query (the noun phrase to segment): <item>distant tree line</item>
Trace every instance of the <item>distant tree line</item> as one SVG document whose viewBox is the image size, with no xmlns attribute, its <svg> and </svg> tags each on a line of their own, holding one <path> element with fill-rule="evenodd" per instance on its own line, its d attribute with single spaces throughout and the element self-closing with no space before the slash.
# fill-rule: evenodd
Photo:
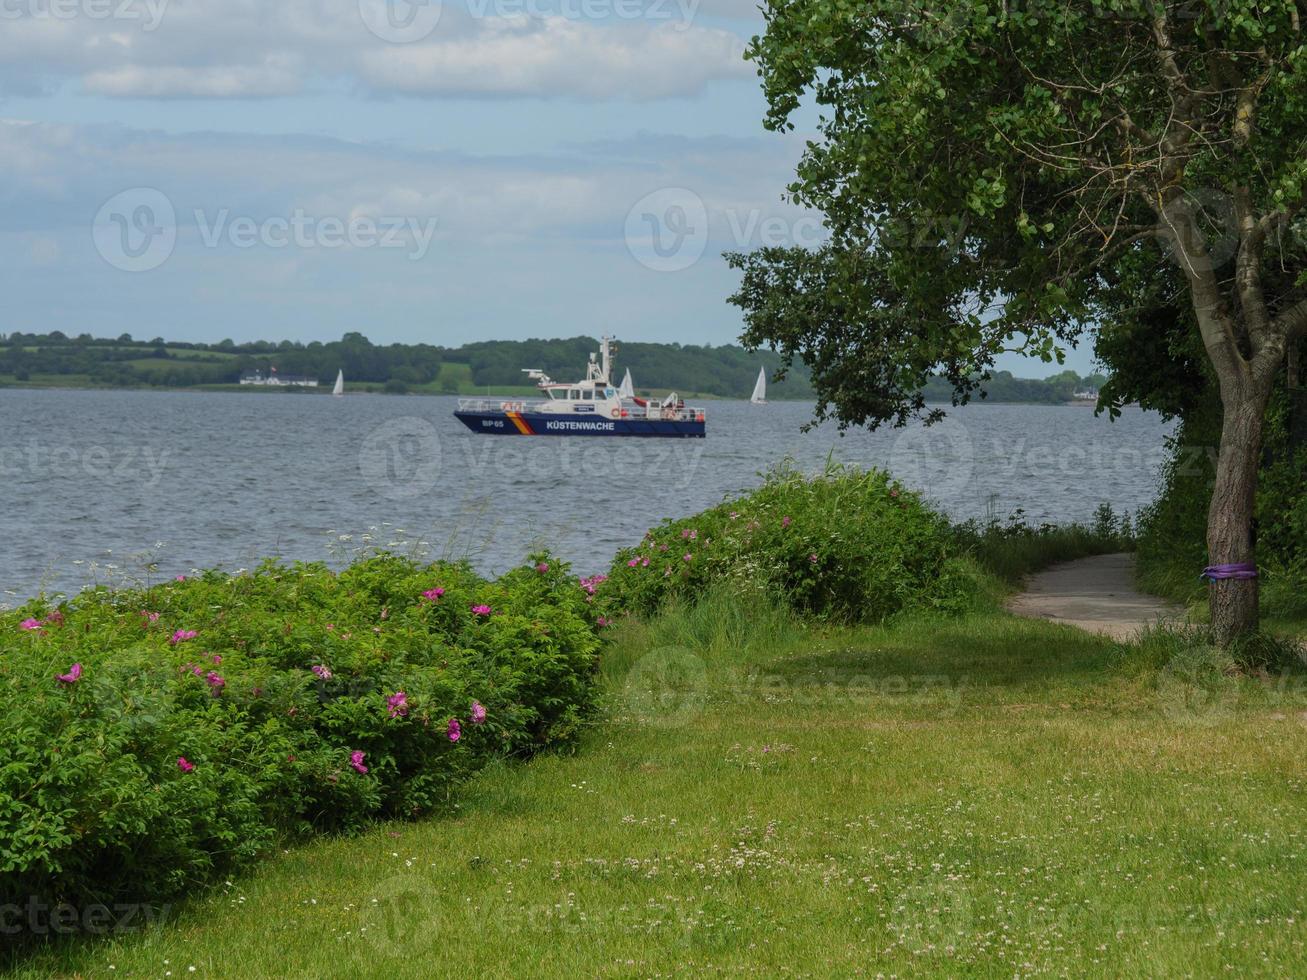
<svg viewBox="0 0 1307 980">
<path fill-rule="evenodd" d="M 522 369 L 538 367 L 557 380 L 568 381 L 581 377 L 590 354 L 598 350 L 599 340 L 585 335 L 568 339 L 476 342 L 454 349 L 425 344 L 375 345 L 357 331 L 331 342 L 256 341 L 238 344 L 229 339 L 212 344 L 156 339 L 138 340 L 126 333 L 116 338 L 72 337 L 58 331 L 46 334 L 18 333 L 0 334 L 0 381 L 28 382 L 37 376 L 71 376 L 93 385 L 120 387 L 179 387 L 232 384 L 253 371 L 307 376 L 329 385 L 341 369 L 350 382 L 377 383 L 396 393 L 431 384 L 439 377 L 443 363 L 465 365 L 478 388 L 500 388 L 528 384 Z M 769 399 L 812 399 L 813 393 L 806 367 L 792 368 L 781 381 L 774 378 L 781 365 L 780 356 L 768 350 L 751 351 L 736 345 L 711 346 L 617 342 L 615 382 L 630 368 L 637 389 L 690 392 L 723 397 L 748 397 L 761 366 L 769 376 Z M 991 401 L 1058 403 L 1070 400 L 1076 391 L 1102 387 L 1105 377 L 1082 378 L 1068 370 L 1048 380 L 1018 379 L 1008 372 L 997 372 L 982 385 Z M 928 401 L 947 401 L 952 390 L 946 382 L 932 380 L 924 392 Z"/>
</svg>

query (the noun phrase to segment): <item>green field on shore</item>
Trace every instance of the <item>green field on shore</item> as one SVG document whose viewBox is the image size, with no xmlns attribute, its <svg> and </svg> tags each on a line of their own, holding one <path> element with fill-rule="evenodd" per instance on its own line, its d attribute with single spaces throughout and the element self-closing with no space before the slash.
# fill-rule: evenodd
<svg viewBox="0 0 1307 980">
<path fill-rule="evenodd" d="M 1302 684 L 1223 678 L 1206 687 L 1175 665 L 1165 636 L 1133 648 L 989 609 L 957 620 L 914 616 L 889 627 L 807 629 L 780 614 L 725 601 L 670 611 L 612 634 L 603 666 L 609 711 L 573 753 L 491 768 L 463 787 L 440 817 L 283 852 L 251 874 L 172 910 L 167 924 L 135 935 L 73 945 L 19 964 L 16 976 L 390 976 L 920 975 L 1013 976 L 1295 975 L 1307 968 L 1307 831 L 1303 826 L 1307 709 Z"/>
</svg>

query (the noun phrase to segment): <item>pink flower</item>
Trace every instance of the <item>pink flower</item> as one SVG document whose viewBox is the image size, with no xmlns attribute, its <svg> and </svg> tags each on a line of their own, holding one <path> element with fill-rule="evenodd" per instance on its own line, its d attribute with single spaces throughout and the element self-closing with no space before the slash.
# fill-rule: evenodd
<svg viewBox="0 0 1307 980">
<path fill-rule="evenodd" d="M 177 758 L 177 767 L 184 773 L 189 773 L 193 771 L 195 767 L 193 763 L 189 762 L 184 756 Z"/>
<path fill-rule="evenodd" d="M 445 593 L 445 589 L 438 587 L 421 592 L 422 598 L 432 602 L 439 600 Z"/>
<path fill-rule="evenodd" d="M 186 575 L 180 574 L 175 577 L 175 581 L 182 582 L 186 581 Z"/>
<path fill-rule="evenodd" d="M 649 567 L 650 561 L 647 556 L 642 558 L 640 563 L 642 567 Z"/>
<path fill-rule="evenodd" d="M 660 552 L 665 552 L 669 550 L 669 546 L 666 544 L 662 544 L 658 547 Z"/>
<path fill-rule="evenodd" d="M 597 624 L 599 628 L 606 628 L 612 624 L 612 620 L 609 619 L 603 616 L 599 616 L 597 620 Z"/>
<path fill-rule="evenodd" d="M 216 665 L 221 665 L 223 659 L 221 655 L 217 654 L 212 654 L 211 656 L 212 662 Z"/>
<path fill-rule="evenodd" d="M 56 610 L 48 615 L 41 625 L 62 625 L 64 621 L 65 617 L 60 611 Z"/>
<path fill-rule="evenodd" d="M 730 520 L 736 520 L 739 516 L 738 512 L 731 511 L 729 515 Z"/>
<path fill-rule="evenodd" d="M 692 560 L 693 557 L 691 553 L 687 553 L 683 556 L 683 560 L 688 562 Z"/>
<path fill-rule="evenodd" d="M 387 699 L 387 706 L 388 716 L 392 718 L 406 716 L 408 709 L 406 697 L 406 693 L 402 691 L 398 691 Z"/>
<path fill-rule="evenodd" d="M 178 629 L 172 636 L 169 642 L 173 645 L 196 638 L 198 636 L 198 632 L 194 630 L 188 630 Z"/>
<path fill-rule="evenodd" d="M 311 667 L 311 671 L 318 677 L 323 680 L 328 680 L 332 679 L 333 675 L 332 671 L 325 665 L 318 664 Z"/>
<path fill-rule="evenodd" d="M 681 539 L 689 539 L 691 535 L 690 529 L 683 529 L 681 533 Z"/>
<path fill-rule="evenodd" d="M 354 750 L 350 756 L 350 763 L 353 768 L 362 775 L 368 773 L 368 768 L 363 761 L 366 754 L 360 750 Z"/>
<path fill-rule="evenodd" d="M 66 674 L 61 674 L 56 676 L 57 681 L 68 684 L 76 684 L 81 677 L 83 670 L 81 663 L 74 663 Z"/>
<path fill-rule="evenodd" d="M 328 623 L 325 627 L 327 631 L 334 631 L 335 627 L 334 623 Z"/>
<path fill-rule="evenodd" d="M 144 611 L 144 609 L 140 614 L 150 623 L 154 623 L 158 621 L 160 617 L 160 613 L 156 612 Z"/>
<path fill-rule="evenodd" d="M 547 573 L 549 571 L 549 567 L 548 563 L 541 562 L 535 566 L 535 569 L 538 573 L 543 574 Z"/>
<path fill-rule="evenodd" d="M 818 562 L 818 555 L 814 553 L 809 555 L 808 558 L 809 562 L 814 564 Z"/>
<path fill-rule="evenodd" d="M 899 491 L 896 489 L 890 489 L 890 496 L 893 498 L 897 498 L 899 495 Z"/>
<path fill-rule="evenodd" d="M 485 617 L 492 615 L 492 608 L 488 605 L 481 604 L 472 606 L 471 610 L 475 615 Z"/>
<path fill-rule="evenodd" d="M 782 527 L 788 528 L 792 523 L 792 518 L 786 515 L 782 520 Z"/>
<path fill-rule="evenodd" d="M 220 695 L 225 685 L 225 680 L 215 671 L 211 671 L 204 677 L 210 686 L 215 697 Z"/>
<path fill-rule="evenodd" d="M 486 708 L 478 701 L 473 700 L 471 706 L 470 714 L 472 723 L 476 725 L 484 724 L 487 714 Z"/>
<path fill-rule="evenodd" d="M 41 627 L 41 623 L 38 619 L 30 618 L 23 621 L 19 624 L 20 628 L 27 631 L 36 630 Z"/>
<path fill-rule="evenodd" d="M 451 742 L 457 742 L 461 737 L 461 726 L 458 720 L 455 718 L 450 720 L 447 729 L 447 733 L 448 737 Z"/>
<path fill-rule="evenodd" d="M 636 567 L 639 563 L 638 559 L 632 558 L 626 563 L 628 567 Z"/>
</svg>

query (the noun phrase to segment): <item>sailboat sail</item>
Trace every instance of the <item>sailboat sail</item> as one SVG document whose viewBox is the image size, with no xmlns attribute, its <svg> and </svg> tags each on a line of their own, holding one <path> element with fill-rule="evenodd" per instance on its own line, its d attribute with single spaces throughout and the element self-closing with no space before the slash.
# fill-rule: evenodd
<svg viewBox="0 0 1307 980">
<path fill-rule="evenodd" d="M 750 401 L 755 404 L 763 404 L 766 400 L 766 381 L 765 368 L 761 368 Z"/>
<path fill-rule="evenodd" d="M 338 376 L 335 382 L 332 394 L 335 396 L 343 396 L 344 390 L 343 369 L 338 371 Z"/>
<path fill-rule="evenodd" d="M 635 394 L 631 374 L 628 368 L 622 381 L 618 392 L 620 397 L 626 399 L 633 399 Z"/>
</svg>

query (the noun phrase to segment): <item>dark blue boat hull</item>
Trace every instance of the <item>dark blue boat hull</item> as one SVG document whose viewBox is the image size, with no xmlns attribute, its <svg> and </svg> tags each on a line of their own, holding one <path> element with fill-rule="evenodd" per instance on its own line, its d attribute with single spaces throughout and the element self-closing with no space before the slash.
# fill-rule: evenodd
<svg viewBox="0 0 1307 980">
<path fill-rule="evenodd" d="M 471 431 L 484 434 L 507 435 L 703 438 L 706 434 L 706 424 L 703 420 L 685 419 L 671 420 L 628 417 L 613 419 L 591 414 L 555 414 L 520 412 L 488 412 L 458 411 L 454 414 Z"/>
</svg>

